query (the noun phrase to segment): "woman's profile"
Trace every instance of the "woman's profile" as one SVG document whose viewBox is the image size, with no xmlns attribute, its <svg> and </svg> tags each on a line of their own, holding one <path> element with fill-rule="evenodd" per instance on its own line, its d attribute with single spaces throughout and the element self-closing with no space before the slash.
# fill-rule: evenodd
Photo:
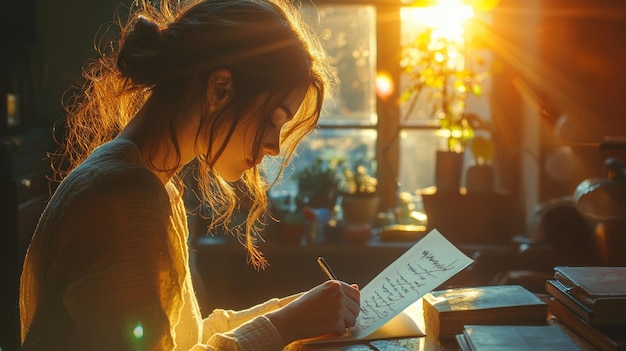
<svg viewBox="0 0 626 351">
<path fill-rule="evenodd" d="M 286 163 L 300 140 L 315 128 L 329 84 L 331 72 L 318 42 L 299 18 L 299 11 L 286 0 L 191 0 L 187 1 L 135 2 L 127 23 L 121 24 L 121 40 L 84 68 L 85 85 L 68 107 L 66 133 L 56 166 L 62 180 L 41 217 L 25 259 L 20 288 L 20 310 L 23 350 L 278 350 L 294 340 L 341 332 L 354 325 L 359 311 L 359 293 L 355 286 L 331 279 L 301 294 L 274 299 L 242 311 L 216 309 L 206 318 L 202 319 L 191 280 L 187 239 L 189 234 L 183 198 L 182 172 L 190 162 L 195 161 L 200 198 L 211 209 L 215 226 L 227 223 L 237 204 L 234 183 L 252 200 L 248 221 L 238 236 L 247 249 L 251 262 L 261 268 L 266 262 L 254 243 L 267 207 L 268 180 L 263 179 L 260 164 L 264 157 L 282 155 Z M 218 280 L 204 282 L 210 289 L 220 289 Z"/>
</svg>

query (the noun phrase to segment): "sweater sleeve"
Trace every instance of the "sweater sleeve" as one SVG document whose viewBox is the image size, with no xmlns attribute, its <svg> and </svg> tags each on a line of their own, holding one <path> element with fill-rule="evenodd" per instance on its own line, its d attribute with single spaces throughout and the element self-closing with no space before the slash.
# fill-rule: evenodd
<svg viewBox="0 0 626 351">
<path fill-rule="evenodd" d="M 203 339 L 209 344 L 219 349 L 225 343 L 232 339 L 238 340 L 243 350 L 274 350 L 282 348 L 284 345 L 282 338 L 276 329 L 267 318 L 262 315 L 279 308 L 279 299 L 273 298 L 263 303 L 244 310 L 237 311 L 218 309 L 214 310 L 203 322 Z"/>
<path fill-rule="evenodd" d="M 247 350 L 270 351 L 280 350 L 285 346 L 281 336 L 271 322 L 264 316 L 259 316 L 245 323 L 236 328 L 231 331 L 224 333 L 218 333 L 211 336 L 207 342 L 208 347 L 217 350 Z"/>
<path fill-rule="evenodd" d="M 99 350 L 163 349 L 168 350 L 175 348 L 167 311 L 177 304 L 175 287 L 179 278 L 173 268 L 167 241 L 169 216 L 171 210 L 167 194 L 155 178 L 134 176 L 110 184 L 106 187 L 97 187 L 78 199 L 72 209 L 70 223 L 66 223 L 69 232 L 74 232 L 73 239 L 65 248 L 69 249 L 64 257 L 68 283 L 62 298 L 66 309 L 75 326 L 75 341 L 80 349 Z"/>
</svg>

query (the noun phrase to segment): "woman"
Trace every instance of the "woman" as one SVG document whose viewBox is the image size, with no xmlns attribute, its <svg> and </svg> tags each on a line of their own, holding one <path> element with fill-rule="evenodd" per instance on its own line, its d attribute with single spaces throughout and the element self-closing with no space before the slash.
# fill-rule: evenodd
<svg viewBox="0 0 626 351">
<path fill-rule="evenodd" d="M 110 50 L 86 69 L 87 84 L 70 109 L 62 164 L 68 164 L 64 178 L 41 217 L 26 258 L 21 283 L 21 315 L 23 350 L 276 350 L 297 339 L 342 332 L 354 325 L 359 309 L 359 293 L 355 286 L 330 280 L 302 294 L 266 302 L 243 311 L 216 310 L 202 321 L 192 286 L 188 262 L 187 229 L 181 190 L 180 173 L 185 164 L 197 159 L 199 188 L 202 197 L 218 217 L 216 224 L 227 222 L 236 205 L 232 183 L 241 184 L 253 203 L 246 229 L 239 235 L 255 264 L 262 267 L 265 261 L 254 245 L 259 220 L 265 212 L 267 187 L 257 168 L 263 157 L 279 155 L 282 146 L 289 157 L 299 140 L 315 127 L 329 80 L 328 70 L 317 41 L 298 20 L 297 11 L 285 3 L 262 0 L 209 0 L 152 6 L 144 2 L 134 10 L 129 24 L 122 26 L 119 50 Z M 215 290 L 220 282 L 207 282 Z"/>
</svg>

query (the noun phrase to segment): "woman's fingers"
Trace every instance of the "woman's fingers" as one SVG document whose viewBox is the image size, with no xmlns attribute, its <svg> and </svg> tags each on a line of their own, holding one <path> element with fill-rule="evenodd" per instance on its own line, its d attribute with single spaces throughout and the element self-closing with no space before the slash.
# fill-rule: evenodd
<svg viewBox="0 0 626 351">
<path fill-rule="evenodd" d="M 338 314 L 339 312 L 338 318 L 340 318 L 341 322 L 337 324 L 337 328 L 336 333 L 341 333 L 345 332 L 345 329 L 354 326 L 356 323 L 357 318 L 360 311 L 360 292 L 353 286 L 339 281 L 335 281 L 339 286 L 332 286 L 340 288 L 339 292 L 341 299 Z"/>
<path fill-rule="evenodd" d="M 281 309 L 268 314 L 268 318 L 272 321 L 286 341 L 329 334 L 344 334 L 346 329 L 355 325 L 360 306 L 360 292 L 353 286 L 337 280 L 329 280 L 298 296 Z"/>
<path fill-rule="evenodd" d="M 351 314 L 347 314 L 344 319 L 344 327 L 347 328 L 353 327 L 356 324 L 357 316 L 356 314 L 353 314 L 349 313 Z"/>
</svg>

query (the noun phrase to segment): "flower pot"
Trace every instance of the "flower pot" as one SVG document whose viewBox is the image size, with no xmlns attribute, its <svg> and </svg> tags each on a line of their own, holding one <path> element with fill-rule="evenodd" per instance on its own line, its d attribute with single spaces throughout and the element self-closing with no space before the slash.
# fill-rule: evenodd
<svg viewBox="0 0 626 351">
<path fill-rule="evenodd" d="M 343 214 L 343 220 L 346 225 L 358 225 L 365 224 L 370 225 L 375 221 L 378 208 L 379 198 L 373 195 L 368 196 L 351 195 L 347 194 L 342 197 L 341 205 Z"/>
<path fill-rule="evenodd" d="M 335 204 L 337 196 L 332 192 L 327 193 L 317 193 L 308 198 L 307 206 L 314 208 L 324 208 L 329 210 L 333 208 Z"/>
<path fill-rule="evenodd" d="M 464 159 L 464 152 L 457 153 L 459 152 L 436 150 L 435 183 L 437 190 L 447 192 L 449 191 L 458 192 L 461 186 L 461 182 Z"/>
<path fill-rule="evenodd" d="M 369 224 L 348 224 L 344 229 L 344 234 L 346 242 L 351 245 L 365 245 L 370 239 L 372 235 L 372 226 Z"/>
<path fill-rule="evenodd" d="M 465 186 L 468 193 L 492 192 L 494 187 L 494 171 L 491 165 L 480 164 L 476 164 L 469 167 L 466 172 Z"/>
</svg>

